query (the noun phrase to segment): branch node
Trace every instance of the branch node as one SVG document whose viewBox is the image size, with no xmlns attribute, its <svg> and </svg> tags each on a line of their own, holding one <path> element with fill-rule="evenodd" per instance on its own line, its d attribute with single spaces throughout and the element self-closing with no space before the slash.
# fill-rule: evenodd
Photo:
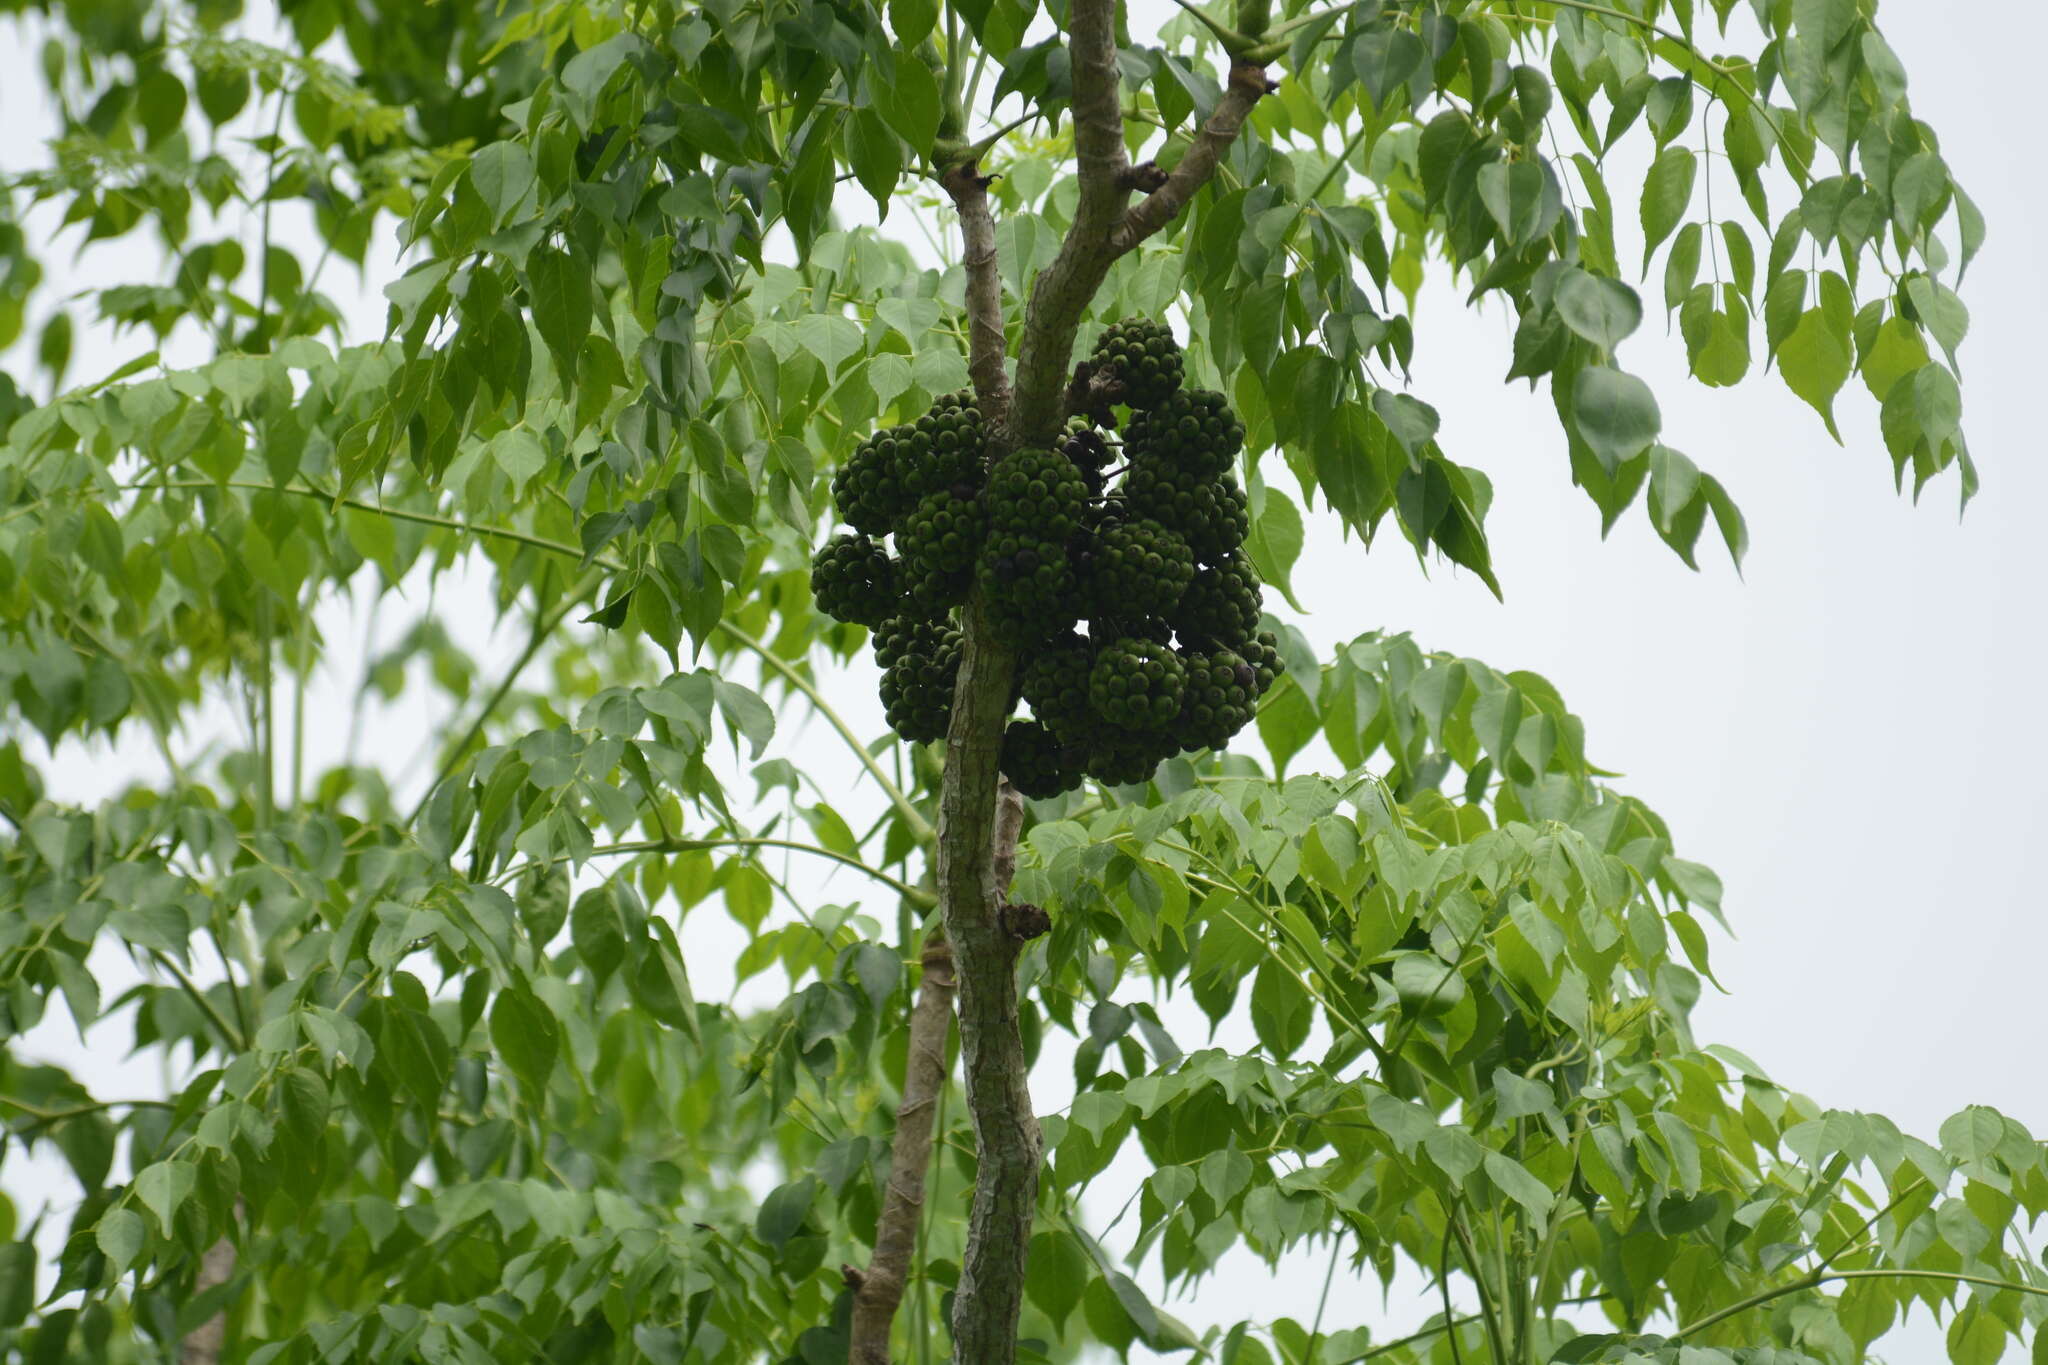
<svg viewBox="0 0 2048 1365">
<path fill-rule="evenodd" d="M 849 1263 L 842 1263 L 840 1270 L 844 1283 L 849 1290 L 858 1293 L 868 1279 L 866 1273 L 859 1268 Z"/>
<path fill-rule="evenodd" d="M 1021 942 L 1033 939 L 1049 932 L 1051 925 L 1050 915 L 1043 908 L 1034 904 L 1022 902 L 1006 902 L 998 914 L 1004 931 Z"/>
<path fill-rule="evenodd" d="M 1086 416 L 1099 427 L 1114 428 L 1116 424 L 1113 405 L 1124 400 L 1125 387 L 1120 377 L 1112 372 L 1098 370 L 1089 359 L 1078 363 L 1065 395 L 1066 414 Z"/>
<path fill-rule="evenodd" d="M 1121 182 L 1125 188 L 1149 194 L 1157 191 L 1167 183 L 1168 173 L 1152 159 L 1137 164 L 1124 167 L 1120 175 Z"/>
</svg>

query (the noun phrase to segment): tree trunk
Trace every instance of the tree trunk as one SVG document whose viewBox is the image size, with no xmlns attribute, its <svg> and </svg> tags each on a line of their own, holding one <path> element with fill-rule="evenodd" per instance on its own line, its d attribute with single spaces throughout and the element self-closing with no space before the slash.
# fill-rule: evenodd
<svg viewBox="0 0 2048 1365">
<path fill-rule="evenodd" d="M 1017 1322 L 1022 1308 L 1025 1265 L 1035 1208 L 1042 1143 L 1028 1089 L 1028 1068 L 1020 1033 L 1014 970 L 1021 943 L 1003 914 L 994 858 L 1000 738 L 1012 700 L 1013 655 L 990 639 L 978 597 L 969 603 L 947 750 L 939 823 L 938 882 L 945 923 L 960 967 L 959 1016 L 966 1097 L 976 1142 L 977 1175 L 953 1315 L 954 1360 L 979 1365 L 1008 1365 L 1014 1358 Z"/>
</svg>

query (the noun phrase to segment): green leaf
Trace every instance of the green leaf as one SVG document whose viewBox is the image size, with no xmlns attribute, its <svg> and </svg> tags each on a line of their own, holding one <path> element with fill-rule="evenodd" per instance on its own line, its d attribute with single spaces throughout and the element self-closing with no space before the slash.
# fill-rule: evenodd
<svg viewBox="0 0 2048 1365">
<path fill-rule="evenodd" d="M 525 987 L 515 986 L 501 990 L 492 1004 L 489 1017 L 490 1035 L 493 1045 L 520 1082 L 529 1103 L 538 1106 L 543 1102 L 549 1077 L 554 1068 L 559 1045 L 559 1027 L 552 1013 Z"/>
<path fill-rule="evenodd" d="M 563 106 L 580 129 L 589 130 L 594 121 L 597 103 L 607 85 L 630 55 L 644 45 L 638 35 L 628 32 L 615 35 L 575 55 L 563 66 L 560 78 L 560 88 Z"/>
<path fill-rule="evenodd" d="M 800 1230 L 808 1216 L 818 1188 L 818 1181 L 814 1176 L 806 1175 L 798 1179 L 779 1186 L 764 1199 L 757 1212 L 755 1228 L 757 1237 L 771 1248 L 780 1249 Z"/>
<path fill-rule="evenodd" d="M 1647 384 L 1635 376 L 1606 367 L 1587 367 L 1576 374 L 1572 390 L 1572 418 L 1579 436 L 1611 475 L 1625 462 L 1646 451 L 1661 429 L 1661 417 L 1655 398 Z"/>
<path fill-rule="evenodd" d="M 472 156 L 467 172 L 472 186 L 490 213 L 489 227 L 494 230 L 511 221 L 529 216 L 535 205 L 537 174 L 530 152 L 521 141 L 500 141 L 486 145 Z"/>
<path fill-rule="evenodd" d="M 26 1321 L 36 1302 L 36 1278 L 37 1250 L 32 1242 L 8 1242 L 0 1245 L 0 1328 L 15 1328 Z"/>
<path fill-rule="evenodd" d="M 1635 331 L 1641 322 L 1642 308 L 1637 292 L 1621 281 L 1580 270 L 1569 270 L 1557 282 L 1553 304 L 1560 318 L 1572 331 L 1604 352 L 1611 353 L 1620 342 Z"/>
<path fill-rule="evenodd" d="M 1275 1056 L 1283 1059 L 1292 1056 L 1306 1040 L 1314 1017 L 1313 1001 L 1296 974 L 1269 957 L 1260 967 L 1255 980 L 1252 998 L 1252 1023 L 1260 1042 Z"/>
<path fill-rule="evenodd" d="M 1048 1228 L 1032 1237 L 1026 1267 L 1025 1293 L 1031 1302 L 1062 1328 L 1081 1300 L 1094 1271 L 1093 1264 L 1080 1244 L 1066 1231 Z"/>
<path fill-rule="evenodd" d="M 1264 492 L 1263 505 L 1253 518 L 1246 544 L 1247 551 L 1264 581 L 1277 587 L 1299 609 L 1290 583 L 1290 571 L 1301 552 L 1304 542 L 1304 528 L 1299 511 L 1285 494 L 1269 487 Z"/>
<path fill-rule="evenodd" d="M 840 315 L 808 314 L 796 322 L 796 336 L 799 344 L 817 358 L 825 367 L 828 373 L 836 373 L 844 362 L 865 350 L 866 340 L 857 324 Z"/>
<path fill-rule="evenodd" d="M 891 26 L 901 47 L 913 51 L 933 31 L 938 13 L 936 0 L 889 0 L 888 9 Z"/>
<path fill-rule="evenodd" d="M 1466 996 L 1467 990 L 1462 974 L 1452 965 L 1430 953 L 1410 952 L 1397 955 L 1392 964 L 1393 983 L 1404 1007 L 1429 1015 L 1442 1015 L 1455 1008 Z"/>
<path fill-rule="evenodd" d="M 1669 235 L 1682 219 L 1690 203 L 1697 167 L 1695 154 L 1684 147 L 1670 146 L 1658 154 L 1646 177 L 1641 199 L 1641 220 L 1645 241 L 1643 269 L 1646 275 L 1656 247 Z"/>
<path fill-rule="evenodd" d="M 1907 282 L 1907 294 L 1920 321 L 1941 345 L 1953 370 L 1960 373 L 1955 353 L 1968 329 L 1969 321 L 1968 310 L 1952 290 L 1926 275 L 1915 275 Z"/>
<path fill-rule="evenodd" d="M 155 1215 L 161 1234 L 168 1239 L 175 1236 L 173 1222 L 176 1212 L 196 1186 L 197 1168 L 192 1162 L 178 1160 L 165 1160 L 151 1164 L 136 1175 L 134 1185 L 137 1198 Z"/>
<path fill-rule="evenodd" d="M 1527 1168 L 1501 1152 L 1489 1150 L 1484 1154 L 1484 1169 L 1489 1180 L 1503 1193 L 1523 1207 L 1539 1234 L 1546 1225 L 1555 1196 L 1548 1186 L 1531 1174 Z"/>
<path fill-rule="evenodd" d="M 1806 310 L 1778 350 L 1778 361 L 1787 385 L 1821 414 L 1829 431 L 1839 443 L 1841 439 L 1832 410 L 1832 401 L 1851 373 L 1852 360 L 1848 336 L 1837 330 L 1822 308 Z"/>
<path fill-rule="evenodd" d="M 147 1238 L 147 1227 L 141 1215 L 127 1208 L 114 1208 L 103 1215 L 95 1228 L 95 1243 L 109 1260 L 109 1273 L 117 1277 L 125 1273 L 140 1254 Z"/>
<path fill-rule="evenodd" d="M 1114 1091 L 1090 1090 L 1077 1095 L 1069 1112 L 1070 1122 L 1076 1127 L 1086 1132 L 1098 1144 L 1102 1142 L 1107 1131 L 1128 1110 L 1128 1103 L 1120 1093 Z"/>
<path fill-rule="evenodd" d="M 627 947 L 624 925 L 609 887 L 599 886 L 585 892 L 574 903 L 570 919 L 572 943 L 594 982 L 600 986 L 625 959 Z"/>
<path fill-rule="evenodd" d="M 527 271 L 535 326 L 554 355 L 565 388 L 573 386 L 577 369 L 576 358 L 592 322 L 591 271 L 564 252 L 544 247 L 529 253 Z"/>
<path fill-rule="evenodd" d="M 903 169 L 902 142 L 873 109 L 857 109 L 849 117 L 847 127 L 847 146 L 850 163 L 860 183 L 876 201 L 879 218 L 885 220 L 893 193 Z"/>
<path fill-rule="evenodd" d="M 1919 330 L 1904 317 L 1893 317 L 1882 325 L 1873 341 L 1863 352 L 1859 367 L 1866 386 L 1874 397 L 1882 404 L 1898 379 L 1929 363 L 1929 353 Z"/>
<path fill-rule="evenodd" d="M 912 51 L 898 47 L 894 53 L 893 79 L 883 80 L 875 92 L 876 108 L 883 118 L 909 145 L 915 154 L 928 155 L 937 133 L 940 115 L 940 90 L 931 69 Z"/>
</svg>

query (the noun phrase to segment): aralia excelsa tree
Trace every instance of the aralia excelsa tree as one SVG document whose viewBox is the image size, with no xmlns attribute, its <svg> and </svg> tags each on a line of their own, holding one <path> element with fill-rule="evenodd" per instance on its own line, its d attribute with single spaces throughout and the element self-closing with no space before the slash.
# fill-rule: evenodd
<svg viewBox="0 0 2048 1365">
<path fill-rule="evenodd" d="M 1426 267 L 1446 272 L 1476 305 L 1514 310 L 1510 377 L 1548 384 L 1570 476 L 1611 524 L 1636 502 L 1688 565 L 1709 519 L 1738 560 L 1743 521 L 1721 484 L 1663 441 L 1652 391 L 1621 365 L 1643 273 L 1674 312 L 1694 376 L 1723 386 L 1773 366 L 1831 427 L 1855 377 L 1914 491 L 1951 466 L 1975 488 L 1959 422 L 1956 285 L 1983 235 L 1867 0 L 1292 0 L 1188 6 L 1150 35 L 1115 0 L 287 1 L 275 42 L 250 37 L 237 0 L 15 6 L 47 39 L 40 52 L 63 131 L 0 218 L 0 346 L 35 328 L 42 380 L 0 374 L 0 1360 L 982 1362 L 1198 1351 L 1223 1363 L 1860 1361 L 1915 1302 L 1943 1315 L 1952 1359 L 1989 1363 L 2041 1322 L 2048 1280 L 2024 1230 L 2048 1205 L 2042 1146 L 1983 1108 L 1926 1143 L 1877 1117 L 1823 1109 L 1688 1029 L 1719 884 L 1650 810 L 1602 780 L 1577 719 L 1543 678 L 1422 650 L 1404 635 L 1361 635 L 1326 660 L 1276 617 L 1272 675 L 1217 659 L 1259 588 L 1290 598 L 1301 508 L 1319 500 L 1369 545 L 1388 526 L 1497 590 L 1484 528 L 1491 486 L 1437 443 L 1438 412 L 1405 383 Z M 1112 338 L 1179 335 L 1179 379 L 1242 423 L 1243 525 L 1206 549 L 1187 523 L 1119 532 L 1102 581 L 1166 603 L 1206 572 L 1216 627 L 1137 623 L 1100 697 L 1092 636 L 998 607 L 1036 545 L 968 571 L 1002 529 L 978 484 L 1023 456 L 1039 489 L 1104 478 L 1170 389 Z M 890 720 L 944 744 L 872 744 L 840 715 L 866 636 L 813 601 L 812 555 L 835 531 L 833 480 L 879 428 L 976 412 L 973 449 L 897 540 L 827 552 L 818 589 L 850 621 L 897 594 L 877 651 L 953 670 L 899 673 Z M 1234 1247 L 1430 1287 L 1390 1325 L 1338 1297 L 1197 1334 L 1139 1280 L 1200 1282 Z M 1146 729 L 1184 706 L 1189 672 L 1259 692 L 1266 761 L 1151 743 L 1101 760 L 1059 740 L 1062 697 Z M 351 741 L 346 758 L 306 772 L 309 683 L 360 665 L 363 691 L 427 696 L 448 717 L 419 769 Z M 163 1057 L 177 1081 L 164 1097 L 95 1093 L 36 1056 L 59 1011 Z M 713 897 L 747 930 L 739 978 L 786 973 L 773 1008 L 695 999 L 685 916 Z M 484 578 L 525 647 L 480 673 L 414 586 L 456 570 Z M 21 215 L 31 204 L 98 258 L 148 241 L 164 268 L 55 300 Z M 396 235 L 406 271 L 381 340 L 349 336 L 318 286 Z M 102 736 L 155 741 L 167 774 L 89 810 L 46 786 Z M 764 687 L 847 742 L 865 787 L 824 793 L 779 746 Z M 64 388 L 81 307 L 158 348 Z M 379 654 L 328 636 L 345 593 L 415 614 Z M 1077 1039 L 1063 1112 L 1039 1116 L 1028 1081 L 1050 1027 Z M 11 1177 L 23 1152 L 58 1154 L 83 1197 L 44 1209 Z M 1151 1172 L 1107 1223 L 1080 1196 L 1121 1151 Z M 1189 1050 L 1169 1001 L 1191 1000 L 1257 1046 Z M 897 239 L 945 204 L 959 256 L 921 265 Z M 867 879 L 855 906 L 790 884 L 796 860 Z M 1011 753 L 1029 808 L 998 781 L 1021 688 L 1044 733 Z M 1090 484 L 1075 534 L 1106 536 L 1125 487 Z M 1642 183 L 1609 184 L 1605 154 L 1628 143 L 1649 156 Z M 1319 735 L 1342 772 L 1282 778 Z M 202 706 L 245 721 L 240 743 L 208 745 Z M 881 229 L 845 227 L 844 196 L 866 192 Z M 141 979 L 123 989 L 95 967 L 125 952 Z"/>
</svg>

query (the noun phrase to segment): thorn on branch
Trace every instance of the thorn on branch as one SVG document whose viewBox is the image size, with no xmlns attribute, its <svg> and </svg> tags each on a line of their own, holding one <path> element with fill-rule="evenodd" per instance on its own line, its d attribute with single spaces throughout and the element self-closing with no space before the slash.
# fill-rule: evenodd
<svg viewBox="0 0 2048 1365">
<path fill-rule="evenodd" d="M 999 912 L 999 920 L 1006 933 L 1021 942 L 1030 940 L 1049 932 L 1051 925 L 1050 915 L 1041 907 L 1030 903 L 1006 902 Z"/>
</svg>

